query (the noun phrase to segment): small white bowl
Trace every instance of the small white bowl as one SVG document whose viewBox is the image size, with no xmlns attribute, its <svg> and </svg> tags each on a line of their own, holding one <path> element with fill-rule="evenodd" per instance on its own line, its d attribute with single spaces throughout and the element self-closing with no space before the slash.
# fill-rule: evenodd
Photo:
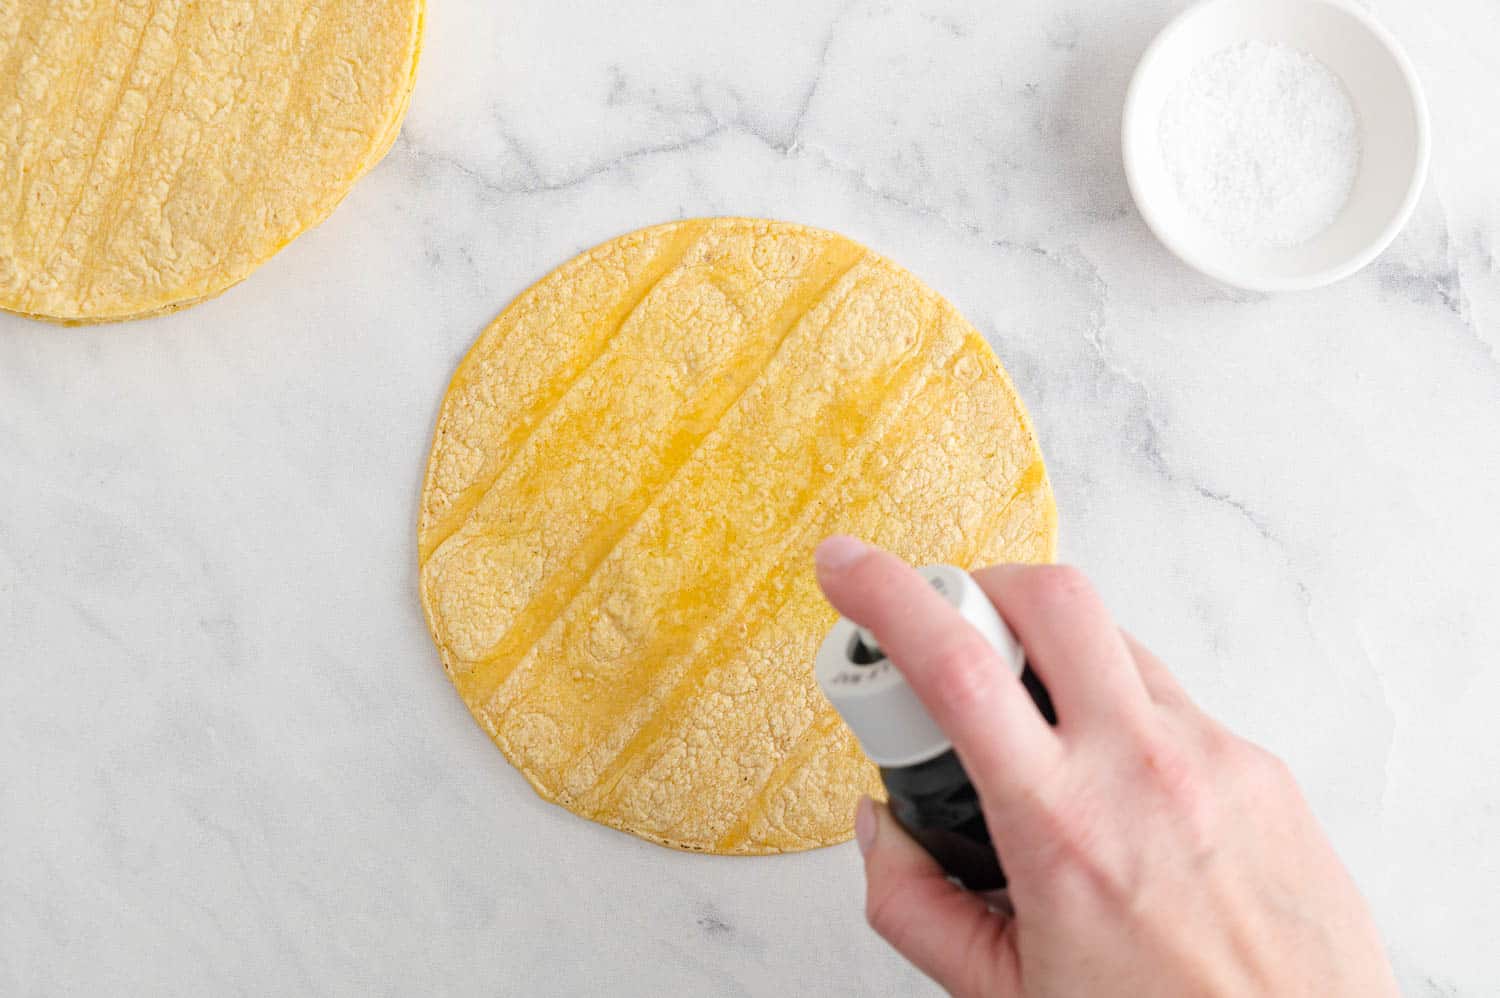
<svg viewBox="0 0 1500 998">
<path fill-rule="evenodd" d="M 1414 69 L 1394 38 L 1364 12 L 1340 0 L 1206 0 L 1180 14 L 1153 40 L 1138 64 L 1126 96 L 1122 126 L 1123 163 L 1132 195 L 1145 221 L 1162 243 L 1187 264 L 1224 283 L 1255 291 L 1301 290 L 1328 284 L 1358 271 L 1387 247 L 1410 215 L 1423 185 L 1429 157 L 1429 125 L 1426 105 Z M 1317 58 L 1342 79 L 1362 125 L 1362 159 L 1348 201 L 1333 224 L 1309 241 L 1293 247 L 1249 248 L 1227 243 L 1186 210 L 1163 163 L 1159 140 L 1159 119 L 1164 103 L 1176 85 L 1207 56 L 1244 41 L 1288 44 Z"/>
</svg>

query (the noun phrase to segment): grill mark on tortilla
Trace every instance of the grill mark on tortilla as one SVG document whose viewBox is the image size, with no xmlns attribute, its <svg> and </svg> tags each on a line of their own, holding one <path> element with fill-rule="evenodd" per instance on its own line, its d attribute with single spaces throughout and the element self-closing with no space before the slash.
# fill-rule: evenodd
<svg viewBox="0 0 1500 998">
<path fill-rule="evenodd" d="M 712 636 L 709 647 L 713 648 L 732 617 L 753 599 L 766 577 L 782 563 L 784 553 L 802 541 L 817 523 L 817 515 L 822 513 L 825 499 L 857 472 L 864 456 L 872 451 L 898 423 L 912 403 L 930 387 L 932 370 L 927 364 L 915 364 L 903 381 L 902 392 L 891 392 L 882 397 L 890 406 L 871 415 L 870 425 L 875 431 L 862 433 L 860 443 L 849 452 L 848 458 L 795 510 L 785 531 L 786 539 L 769 558 L 764 559 L 753 583 L 744 587 L 744 597 L 730 605 L 701 631 Z M 664 674 L 659 685 L 667 688 L 663 701 L 640 722 L 629 739 L 603 767 L 585 800 L 597 806 L 614 793 L 617 783 L 641 748 L 650 744 L 666 730 L 674 709 L 687 701 L 697 686 L 709 677 L 705 674 L 694 675 L 691 670 L 696 660 L 689 649 L 676 649 L 681 653 L 674 669 Z M 631 719 L 627 716 L 621 725 L 628 725 Z"/>
<path fill-rule="evenodd" d="M 488 475 L 473 483 L 449 503 L 447 511 L 426 532 L 427 539 L 422 541 L 419 559 L 423 564 L 470 519 L 475 508 L 520 454 L 528 441 L 585 376 L 606 356 L 617 335 L 657 289 L 679 270 L 682 261 L 702 238 L 707 223 L 686 223 L 645 270 L 634 295 L 624 299 L 614 318 L 596 325 L 602 334 L 590 337 L 584 362 L 547 385 L 541 400 L 527 406 L 529 412 L 499 451 L 507 456 Z"/>
<path fill-rule="evenodd" d="M 640 751 L 661 740 L 685 719 L 681 711 L 704 693 L 717 670 L 706 670 L 701 673 L 683 676 L 610 762 L 595 784 L 593 791 L 581 801 L 589 807 L 600 807 L 613 793 L 616 786 Z M 912 403 L 931 392 L 938 381 L 935 370 L 907 398 L 896 413 L 891 414 L 878 433 L 866 437 L 860 452 L 851 452 L 844 474 L 825 491 L 824 495 L 860 469 L 864 459 L 878 450 L 887 435 L 901 427 L 901 418 Z M 733 659 L 722 656 L 724 620 L 754 601 L 764 583 L 763 579 L 741 605 L 728 608 L 707 630 L 719 636 L 699 657 L 716 663 L 720 669 L 733 664 Z M 816 528 L 826 528 L 827 524 L 808 517 L 791 525 L 787 542 L 770 563 L 773 569 L 784 561 L 780 554 L 801 542 Z M 938 560 L 966 565 L 972 563 L 974 553 L 956 551 L 939 556 Z M 1016 492 L 1028 475 L 1029 468 L 1017 472 L 1006 485 L 1006 491 Z M 764 622 L 779 617 L 781 605 L 756 616 Z M 764 794 L 757 794 L 743 804 L 744 809 L 752 807 Z M 987 518 L 998 522 L 1003 515 L 1003 508 Z M 965 344 L 960 355 L 973 348 L 973 344 Z M 821 497 L 809 507 L 822 506 Z"/>
<path fill-rule="evenodd" d="M 136 35 L 133 48 L 126 60 L 116 88 L 107 108 L 100 117 L 98 127 L 93 129 L 94 139 L 84 168 L 75 187 L 67 198 L 59 198 L 59 205 L 68 204 L 63 224 L 45 251 L 37 255 L 52 277 L 58 276 L 53 269 L 56 265 L 55 256 L 59 247 L 64 244 L 78 216 L 78 212 L 91 192 L 90 181 L 98 164 L 98 158 L 106 136 L 118 113 L 159 4 L 153 1 Z"/>
<path fill-rule="evenodd" d="M 774 331 L 762 362 L 715 393 L 724 401 L 708 418 L 708 424 L 687 447 L 678 446 L 680 456 L 658 472 L 659 481 L 643 483 L 646 494 L 627 510 L 623 521 L 610 525 L 596 545 L 601 550 L 589 559 L 583 574 L 554 583 L 557 594 L 542 606 L 543 617 L 523 628 L 520 613 L 505 637 L 461 677 L 466 695 L 486 702 L 519 664 L 525 661 L 543 635 L 560 619 L 606 558 L 637 525 L 642 515 L 669 494 L 679 474 L 692 462 L 706 442 L 714 439 L 723 421 L 765 376 L 789 338 L 813 310 L 823 303 L 864 258 L 863 249 L 853 255 L 836 243 L 826 246 L 819 262 L 832 262 L 833 274 L 819 275 L 813 286 L 794 291 L 776 312 L 768 326 Z M 790 307 L 794 314 L 781 315 Z M 538 597 L 531 606 L 544 602 Z"/>
</svg>

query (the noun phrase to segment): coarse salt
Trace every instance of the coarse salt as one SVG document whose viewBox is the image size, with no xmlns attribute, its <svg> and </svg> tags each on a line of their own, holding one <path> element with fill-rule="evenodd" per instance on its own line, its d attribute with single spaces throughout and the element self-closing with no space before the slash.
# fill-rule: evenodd
<svg viewBox="0 0 1500 998">
<path fill-rule="evenodd" d="M 1361 151 L 1360 121 L 1341 80 L 1318 59 L 1291 46 L 1250 41 L 1220 50 L 1199 63 L 1168 97 L 1160 117 L 1159 138 L 1163 162 L 1186 209 L 1227 242 L 1244 247 L 1288 247 L 1314 238 L 1334 221 L 1348 199 L 1358 170 Z"/>
</svg>

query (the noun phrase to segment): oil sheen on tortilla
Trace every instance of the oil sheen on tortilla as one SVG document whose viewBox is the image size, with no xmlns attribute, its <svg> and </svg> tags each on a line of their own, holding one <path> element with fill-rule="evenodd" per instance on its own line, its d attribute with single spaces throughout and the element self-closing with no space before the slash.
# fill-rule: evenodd
<svg viewBox="0 0 1500 998">
<path fill-rule="evenodd" d="M 357 180 L 383 156 L 397 134 L 413 83 L 421 34 L 423 0 L 325 0 L 98 0 L 90 3 L 32 0 L 0 5 L 0 122 L 0 309 L 67 323 L 119 320 L 172 311 L 216 294 L 241 280 L 300 233 L 324 219 Z"/>
<path fill-rule="evenodd" d="M 680 222 L 637 231 L 592 249 L 540 280 L 489 326 L 459 366 L 442 404 L 423 490 L 419 523 L 420 592 L 446 670 L 473 714 L 541 795 L 583 816 L 677 849 L 732 854 L 780 853 L 846 841 L 860 794 L 882 795 L 878 773 L 815 686 L 811 663 L 835 615 L 818 593 L 810 554 L 820 538 L 848 531 L 918 562 L 1050 561 L 1055 547 L 1055 504 L 1025 410 L 987 343 L 954 308 L 907 272 L 840 235 L 792 224 L 728 218 Z"/>
</svg>

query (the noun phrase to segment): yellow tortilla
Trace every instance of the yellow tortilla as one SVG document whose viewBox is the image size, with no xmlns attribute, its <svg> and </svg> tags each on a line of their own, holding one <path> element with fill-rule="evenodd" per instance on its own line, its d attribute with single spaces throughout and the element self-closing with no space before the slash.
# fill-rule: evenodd
<svg viewBox="0 0 1500 998">
<path fill-rule="evenodd" d="M 441 408 L 422 496 L 419 530 L 421 600 L 445 667 L 475 717 L 542 796 L 588 818 L 675 848 L 730 854 L 779 853 L 847 840 L 858 796 L 881 793 L 878 773 L 813 683 L 814 652 L 835 617 L 817 590 L 810 552 L 829 533 L 847 530 L 918 562 L 1050 561 L 1056 540 L 1050 486 L 1025 411 L 990 348 L 954 308 L 905 271 L 839 235 L 793 224 L 733 218 L 671 223 L 626 235 L 578 256 L 525 292 L 485 331 L 457 369 Z"/>
<path fill-rule="evenodd" d="M 395 138 L 413 85 L 422 25 L 423 0 L 97 0 L 91 3 L 32 0 L 0 6 L 0 122 L 0 309 L 67 323 L 121 320 L 174 310 L 224 291 L 331 212 L 357 179 L 380 160 Z"/>
</svg>

